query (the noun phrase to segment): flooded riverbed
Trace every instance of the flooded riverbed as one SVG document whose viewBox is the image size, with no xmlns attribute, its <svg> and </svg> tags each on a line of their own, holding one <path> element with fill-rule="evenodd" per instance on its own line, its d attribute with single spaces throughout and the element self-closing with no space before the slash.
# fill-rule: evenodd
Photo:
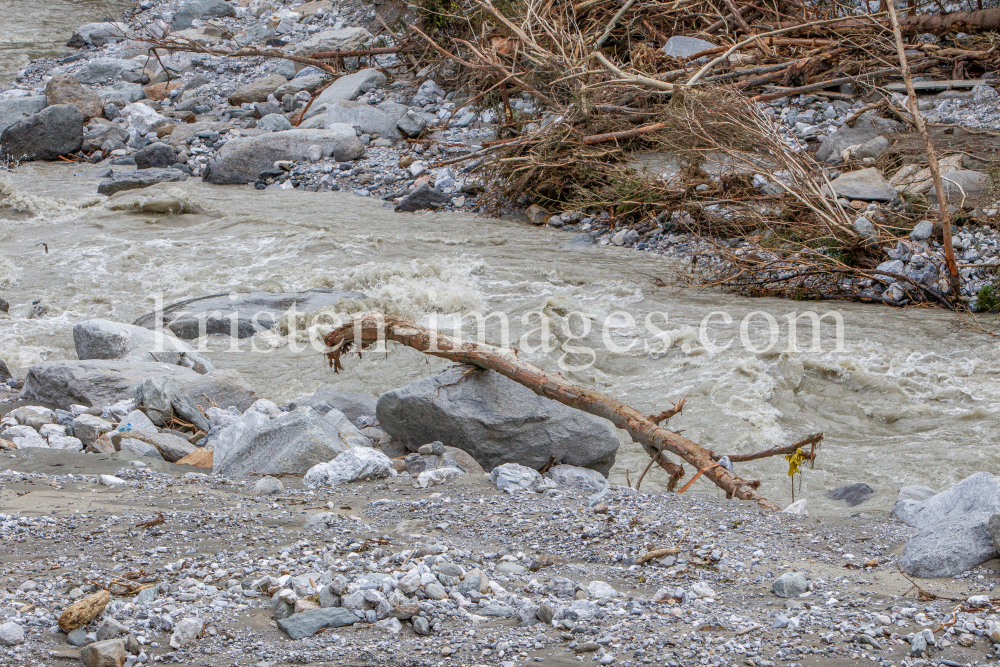
<svg viewBox="0 0 1000 667">
<path fill-rule="evenodd" d="M 995 471 L 1000 360 L 995 341 L 953 329 L 953 315 L 938 310 L 901 310 L 844 303 L 808 303 L 745 299 L 716 291 L 680 288 L 671 264 L 656 255 L 614 248 L 563 248 L 571 234 L 512 222 L 455 214 L 396 214 L 379 202 L 346 193 L 316 193 L 209 186 L 196 181 L 159 187 L 202 213 L 162 215 L 115 211 L 96 193 L 98 166 L 30 164 L 0 178 L 0 295 L 11 303 L 9 319 L 0 320 L 0 357 L 19 371 L 44 359 L 74 358 L 71 325 L 94 316 L 129 322 L 152 309 L 158 294 L 167 302 L 202 295 L 253 290 L 292 291 L 321 287 L 359 290 L 370 298 L 331 309 L 329 317 L 375 308 L 421 321 L 456 313 L 504 313 L 510 324 L 510 339 L 524 358 L 652 413 L 687 395 L 688 406 L 669 426 L 718 453 L 742 453 L 787 443 L 821 430 L 827 435 L 815 468 L 804 471 L 801 493 L 814 513 L 852 512 L 824 498 L 829 488 L 865 481 L 877 492 L 860 510 L 888 510 L 900 485 L 921 484 L 941 489 L 977 470 Z M 233 346 L 229 338 L 210 337 L 207 353 L 218 368 L 238 368 L 262 396 L 283 402 L 324 382 L 375 395 L 446 367 L 448 363 L 393 345 L 386 354 L 347 359 L 345 372 L 335 376 L 303 330 L 289 337 L 287 321 L 278 334 L 266 333 Z M 739 475 L 762 479 L 761 493 L 781 504 L 792 500 L 787 463 L 779 457 L 737 466 Z M 612 482 L 634 480 L 649 459 L 624 436 Z M 787 314 L 838 312 L 821 320 L 819 345 L 811 348 L 813 328 L 807 316 L 797 319 L 797 349 L 789 350 Z M 662 487 L 666 475 L 652 470 L 642 488 Z M 490 322 L 488 340 L 499 343 L 498 314 Z M 549 326 L 548 347 L 541 347 L 540 325 Z M 41 317 L 31 317 L 35 300 L 48 309 Z M 714 487 L 700 480 L 693 488 L 716 493 Z"/>
</svg>

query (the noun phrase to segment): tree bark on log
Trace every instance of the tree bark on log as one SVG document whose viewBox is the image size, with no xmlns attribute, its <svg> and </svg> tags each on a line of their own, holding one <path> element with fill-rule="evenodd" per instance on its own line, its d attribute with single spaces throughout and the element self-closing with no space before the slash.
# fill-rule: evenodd
<svg viewBox="0 0 1000 667">
<path fill-rule="evenodd" d="M 939 14 L 922 14 L 899 17 L 899 24 L 903 33 L 941 33 L 951 31 L 976 32 L 986 32 L 1000 29 L 1000 9 L 986 9 L 974 11 Z M 853 29 L 871 27 L 873 20 L 869 18 L 846 19 L 824 26 L 824 30 Z M 808 27 L 807 23 L 796 21 L 780 23 L 783 28 L 797 26 Z M 886 25 L 886 29 L 891 29 L 891 25 Z"/>
<path fill-rule="evenodd" d="M 755 502 L 765 508 L 777 511 L 779 507 L 759 494 L 756 489 L 760 482 L 747 482 L 716 463 L 709 452 L 693 441 L 659 426 L 634 408 L 599 392 L 571 383 L 559 374 L 546 372 L 518 358 L 515 351 L 453 338 L 403 319 L 371 311 L 331 331 L 326 337 L 326 355 L 336 373 L 343 368 L 341 359 L 354 345 L 358 352 L 380 341 L 391 340 L 430 355 L 495 371 L 543 396 L 608 420 L 625 431 L 662 465 L 665 458 L 660 452 L 668 451 L 684 459 L 732 497 Z"/>
<path fill-rule="evenodd" d="M 101 590 L 68 606 L 59 617 L 58 622 L 59 628 L 66 632 L 82 627 L 98 616 L 111 600 L 111 594 L 106 590 Z"/>
</svg>

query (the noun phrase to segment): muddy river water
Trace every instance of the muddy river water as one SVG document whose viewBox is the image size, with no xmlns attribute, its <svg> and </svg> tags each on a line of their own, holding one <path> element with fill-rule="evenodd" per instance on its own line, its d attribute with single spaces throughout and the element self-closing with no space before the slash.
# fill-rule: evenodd
<svg viewBox="0 0 1000 667">
<path fill-rule="evenodd" d="M 76 27 L 88 23 L 117 17 L 133 3 L 126 0 L 0 0 L 0 81 L 0 85 L 7 85 L 12 81 L 18 69 L 26 65 L 33 59 L 58 57 L 72 51 L 64 46 Z"/>
<path fill-rule="evenodd" d="M 369 298 L 329 309 L 312 330 L 321 334 L 334 318 L 375 307 L 427 323 L 455 313 L 494 313 L 486 327 L 488 341 L 501 343 L 501 313 L 509 323 L 508 339 L 526 360 L 622 399 L 645 412 L 657 412 L 684 395 L 688 406 L 670 425 L 717 452 L 748 452 L 788 443 L 819 430 L 827 434 L 817 463 L 796 482 L 796 498 L 808 497 L 813 513 L 852 512 L 826 499 L 826 491 L 839 485 L 865 481 L 876 493 L 860 510 L 888 510 L 899 486 L 918 483 L 941 489 L 978 470 L 997 471 L 1000 354 L 997 341 L 955 329 L 953 315 L 937 310 L 898 310 L 847 303 L 815 303 L 741 298 L 714 290 L 683 288 L 668 261 L 655 255 L 609 247 L 565 249 L 570 233 L 462 214 L 396 214 L 379 202 L 341 192 L 313 193 L 210 186 L 194 180 L 157 188 L 183 201 L 198 214 L 162 215 L 113 210 L 96 192 L 98 167 L 35 163 L 0 177 L 0 295 L 11 303 L 9 319 L 0 320 L 0 356 L 17 372 L 40 360 L 74 358 L 71 325 L 92 316 L 130 322 L 153 308 L 157 298 L 169 302 L 200 295 L 256 290 L 290 291 L 329 286 L 363 291 Z M 216 367 L 239 369 L 263 396 L 282 402 L 325 383 L 375 395 L 446 367 L 447 363 L 392 344 L 386 352 L 348 361 L 346 372 L 335 376 L 309 340 L 316 313 L 308 313 L 237 345 L 218 335 L 204 342 Z M 761 492 L 781 504 L 792 500 L 787 462 L 779 458 L 738 465 L 740 475 L 763 480 Z M 649 459 L 624 434 L 612 481 L 633 480 Z M 661 471 L 652 471 L 642 486 L 655 488 L 666 481 Z M 796 345 L 789 345 L 789 314 L 798 315 Z M 32 316 L 36 299 L 48 309 L 41 317 Z M 714 487 L 699 480 L 694 488 L 716 493 Z M 466 335 L 476 332 L 471 318 L 466 320 Z M 816 328 L 809 312 L 824 317 Z"/>
</svg>

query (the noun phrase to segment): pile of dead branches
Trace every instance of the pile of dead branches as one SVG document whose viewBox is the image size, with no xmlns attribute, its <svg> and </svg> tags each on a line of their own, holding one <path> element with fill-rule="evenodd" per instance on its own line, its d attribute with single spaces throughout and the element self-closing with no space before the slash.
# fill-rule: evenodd
<svg viewBox="0 0 1000 667">
<path fill-rule="evenodd" d="M 479 92 L 468 103 L 498 101 L 503 105 L 509 135 L 485 147 L 476 157 L 488 156 L 478 168 L 488 187 L 487 206 L 498 212 L 509 205 L 536 203 L 548 209 L 610 211 L 616 226 L 629 225 L 643 233 L 670 217 L 714 247 L 713 259 L 688 275 L 702 284 L 724 285 L 750 295 L 871 300 L 887 303 L 931 303 L 954 306 L 947 286 L 929 286 L 876 270 L 889 248 L 915 224 L 919 206 L 876 221 L 874 233 L 861 234 L 852 228 L 853 215 L 834 201 L 823 169 L 779 135 L 774 122 L 754 104 L 805 93 L 846 100 L 875 93 L 876 102 L 865 107 L 916 128 L 921 120 L 879 86 L 904 77 L 900 50 L 905 49 L 908 72 L 928 78 L 975 78 L 1000 66 L 993 28 L 1000 26 L 1000 9 L 941 15 L 911 3 L 909 15 L 894 19 L 901 39 L 896 40 L 888 11 L 864 14 L 840 4 L 819 6 L 766 0 L 686 3 L 633 0 L 618 3 L 530 0 L 494 5 L 488 0 L 452 0 L 452 11 L 432 24 L 435 30 L 412 29 L 449 64 L 457 64 L 459 83 Z M 671 178 L 643 172 L 634 158 L 643 151 L 674 155 L 679 164 Z M 670 39 L 680 35 L 708 40 L 715 44 L 682 58 L 670 56 Z M 509 105 L 511 92 L 534 98 L 538 112 L 522 120 Z M 950 45 L 914 38 L 920 32 L 952 33 L 959 29 L 971 32 Z M 876 282 L 899 282 L 904 294 L 898 301 L 870 288 Z M 751 181 L 755 176 L 771 183 L 769 194 L 761 194 Z M 741 253 L 731 252 L 724 239 L 741 238 Z"/>
</svg>

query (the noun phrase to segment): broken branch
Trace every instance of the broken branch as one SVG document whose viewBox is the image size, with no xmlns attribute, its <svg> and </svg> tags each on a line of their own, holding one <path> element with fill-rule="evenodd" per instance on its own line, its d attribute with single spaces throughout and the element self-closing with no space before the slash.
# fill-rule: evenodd
<svg viewBox="0 0 1000 667">
<path fill-rule="evenodd" d="M 779 507 L 759 494 L 754 487 L 714 461 L 708 451 L 696 443 L 657 425 L 633 408 L 599 392 L 570 382 L 558 374 L 544 371 L 518 358 L 514 351 L 489 345 L 457 340 L 398 317 L 372 312 L 361 316 L 335 329 L 326 336 L 326 355 L 335 371 L 343 370 L 342 359 L 354 344 L 360 354 L 362 349 L 383 340 L 392 340 L 430 355 L 495 371 L 543 396 L 608 420 L 625 431 L 653 457 L 668 451 L 680 457 L 694 466 L 731 497 L 755 502 L 765 508 L 777 511 Z"/>
</svg>

